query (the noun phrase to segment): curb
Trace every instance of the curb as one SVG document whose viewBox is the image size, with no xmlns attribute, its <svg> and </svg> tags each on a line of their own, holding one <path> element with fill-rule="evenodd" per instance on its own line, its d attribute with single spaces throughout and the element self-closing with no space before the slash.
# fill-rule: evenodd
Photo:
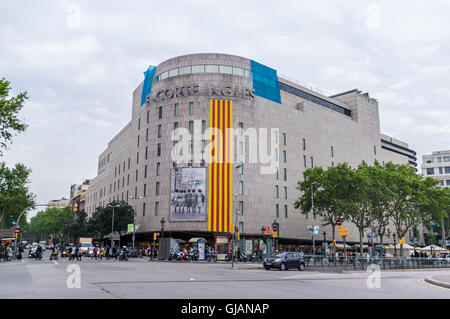
<svg viewBox="0 0 450 319">
<path fill-rule="evenodd" d="M 437 280 L 436 280 L 431 277 L 426 277 L 424 281 L 430 284 L 442 287 L 449 289 L 450 289 L 450 283 Z"/>
</svg>

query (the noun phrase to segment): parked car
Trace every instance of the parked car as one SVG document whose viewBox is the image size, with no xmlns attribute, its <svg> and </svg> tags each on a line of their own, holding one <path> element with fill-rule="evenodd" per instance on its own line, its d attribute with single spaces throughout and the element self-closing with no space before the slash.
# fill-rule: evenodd
<svg viewBox="0 0 450 319">
<path fill-rule="evenodd" d="M 305 263 L 300 253 L 296 252 L 279 252 L 269 257 L 264 259 L 263 265 L 266 270 L 273 268 L 277 268 L 282 271 L 294 268 L 303 271 L 305 268 Z"/>
</svg>

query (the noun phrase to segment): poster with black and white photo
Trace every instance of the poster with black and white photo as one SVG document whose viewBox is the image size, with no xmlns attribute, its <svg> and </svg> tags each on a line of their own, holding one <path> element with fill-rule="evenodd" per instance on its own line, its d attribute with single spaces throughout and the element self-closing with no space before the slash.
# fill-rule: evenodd
<svg viewBox="0 0 450 319">
<path fill-rule="evenodd" d="M 206 179 L 206 168 L 172 168 L 171 185 L 170 221 L 206 221 Z"/>
</svg>

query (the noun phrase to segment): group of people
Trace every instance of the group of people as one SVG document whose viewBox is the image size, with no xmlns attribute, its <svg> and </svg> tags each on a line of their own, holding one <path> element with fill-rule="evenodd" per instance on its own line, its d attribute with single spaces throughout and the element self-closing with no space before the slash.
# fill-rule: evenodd
<svg viewBox="0 0 450 319">
<path fill-rule="evenodd" d="M 171 201 L 174 208 L 174 213 L 189 214 L 194 214 L 196 213 L 201 214 L 202 208 L 205 204 L 205 196 L 199 188 L 196 193 L 196 189 L 180 190 L 177 189 L 172 195 Z"/>
<path fill-rule="evenodd" d="M 21 246 L 18 247 L 17 253 L 14 257 L 14 252 L 15 248 L 11 245 L 7 245 L 1 244 L 0 247 L 0 261 L 10 261 L 14 258 L 19 260 L 22 259 L 22 254 L 24 251 L 23 247 Z"/>
</svg>

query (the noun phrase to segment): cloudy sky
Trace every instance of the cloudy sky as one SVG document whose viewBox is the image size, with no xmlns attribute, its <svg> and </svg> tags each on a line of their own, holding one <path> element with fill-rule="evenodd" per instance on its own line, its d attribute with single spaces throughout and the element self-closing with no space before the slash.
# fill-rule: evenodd
<svg viewBox="0 0 450 319">
<path fill-rule="evenodd" d="M 450 34 L 450 1 L 280 1 L 220 1 L 192 0 L 188 1 L 3 1 L 0 7 L 0 75 L 11 82 L 14 94 L 26 90 L 30 98 L 20 115 L 29 126 L 26 132 L 16 137 L 4 159 L 11 165 L 20 161 L 33 169 L 31 189 L 37 196 L 38 204 L 69 195 L 70 185 L 96 176 L 97 155 L 104 150 L 109 140 L 130 120 L 132 91 L 143 79 L 142 71 L 171 57 L 190 53 L 211 52 L 227 53 L 247 57 L 277 69 L 279 74 L 294 79 L 328 95 L 356 88 L 379 100 L 382 132 L 407 142 L 418 154 L 419 168 L 422 155 L 438 150 L 450 149 Z"/>
</svg>

